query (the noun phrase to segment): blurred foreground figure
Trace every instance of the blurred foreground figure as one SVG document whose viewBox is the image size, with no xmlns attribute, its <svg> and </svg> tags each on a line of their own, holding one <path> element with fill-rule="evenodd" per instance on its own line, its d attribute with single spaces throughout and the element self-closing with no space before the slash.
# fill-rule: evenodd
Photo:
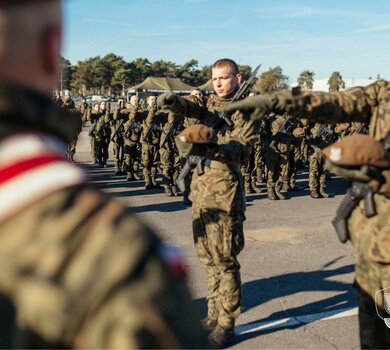
<svg viewBox="0 0 390 350">
<path fill-rule="evenodd" d="M 185 282 L 185 270 L 176 251 L 162 243 L 153 232 L 143 225 L 120 204 L 86 184 L 83 172 L 66 160 L 67 144 L 76 136 L 81 120 L 55 107 L 49 99 L 58 79 L 61 41 L 61 12 L 59 0 L 13 1 L 0 1 L 0 254 L 0 311 L 1 315 L 0 348 L 202 348 L 206 346 L 205 339 Z"/>
</svg>

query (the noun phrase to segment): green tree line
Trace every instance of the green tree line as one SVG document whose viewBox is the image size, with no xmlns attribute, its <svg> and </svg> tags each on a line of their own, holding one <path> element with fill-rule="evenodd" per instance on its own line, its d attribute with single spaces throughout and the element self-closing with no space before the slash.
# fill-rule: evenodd
<svg viewBox="0 0 390 350">
<path fill-rule="evenodd" d="M 159 60 L 152 62 L 145 58 L 139 58 L 127 63 L 123 58 L 111 52 L 103 57 L 98 56 L 89 58 L 72 65 L 70 61 L 64 58 L 62 60 L 62 72 L 60 81 L 58 85 L 59 90 L 68 90 L 73 95 L 89 95 L 93 94 L 114 95 L 121 96 L 129 88 L 140 83 L 150 76 L 157 77 L 175 77 L 180 79 L 188 85 L 196 87 L 205 83 L 211 78 L 211 66 L 200 67 L 197 59 L 192 59 L 182 65 L 169 61 Z M 260 93 L 270 92 L 288 88 L 288 78 L 279 65 L 261 73 L 255 85 L 254 90 Z M 313 86 L 315 73 L 305 69 L 298 78 L 298 85 L 304 90 L 312 90 Z M 333 72 L 328 83 L 330 91 L 337 91 L 345 85 L 339 72 Z M 253 69 L 248 65 L 239 65 L 240 72 L 246 80 L 250 75 Z"/>
</svg>

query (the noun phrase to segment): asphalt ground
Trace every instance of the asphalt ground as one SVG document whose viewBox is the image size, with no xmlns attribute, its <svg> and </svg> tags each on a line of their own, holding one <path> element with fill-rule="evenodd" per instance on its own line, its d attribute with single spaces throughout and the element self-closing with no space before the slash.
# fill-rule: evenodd
<svg viewBox="0 0 390 350">
<path fill-rule="evenodd" d="M 353 250 L 350 243 L 341 244 L 330 224 L 348 186 L 347 180 L 333 176 L 327 183 L 327 190 L 334 195 L 327 199 L 311 199 L 308 194 L 308 179 L 307 168 L 299 171 L 298 184 L 302 189 L 297 192 L 289 193 L 286 201 L 269 201 L 264 193 L 247 196 L 246 221 L 244 225 L 246 244 L 239 257 L 243 289 L 242 304 L 242 313 L 237 320 L 235 331 L 237 335 L 235 343 L 230 347 L 234 349 L 350 349 L 359 348 L 357 312 L 353 284 L 354 261 Z M 112 160 L 105 169 L 91 163 L 88 137 L 85 130 L 80 135 L 75 159 L 86 171 L 96 186 L 118 198 L 167 241 L 180 247 L 189 270 L 189 283 L 194 300 L 202 316 L 206 313 L 206 284 L 205 273 L 197 258 L 193 245 L 191 222 L 191 208 L 183 205 L 180 197 L 166 197 L 161 190 L 145 190 L 143 181 L 127 182 L 124 175 L 115 177 Z"/>
</svg>

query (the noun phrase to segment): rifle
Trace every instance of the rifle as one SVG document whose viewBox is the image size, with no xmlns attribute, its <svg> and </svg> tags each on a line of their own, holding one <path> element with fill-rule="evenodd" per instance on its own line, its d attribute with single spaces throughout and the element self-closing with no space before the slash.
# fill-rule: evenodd
<svg viewBox="0 0 390 350">
<path fill-rule="evenodd" d="M 356 130 L 356 134 L 368 134 L 369 128 L 368 130 L 368 126 L 364 123 L 362 123 L 360 127 Z"/>
<path fill-rule="evenodd" d="M 124 121 L 124 119 L 122 119 L 119 124 L 111 138 L 111 141 L 115 141 L 114 140 L 116 136 L 123 127 Z"/>
<path fill-rule="evenodd" d="M 154 132 L 161 129 L 157 124 L 151 123 L 145 133 L 141 140 L 141 142 L 145 142 L 148 143 L 149 139 L 149 138 L 153 132 Z"/>
<path fill-rule="evenodd" d="M 331 137 L 334 138 L 334 131 L 325 124 L 321 124 L 321 125 L 311 143 L 313 145 L 321 148 L 325 145 L 323 145 L 324 140 L 329 140 Z"/>
<path fill-rule="evenodd" d="M 365 183 L 354 181 L 351 188 L 348 191 L 338 209 L 337 208 L 336 217 L 332 221 L 332 225 L 333 225 L 339 238 L 340 242 L 345 243 L 349 239 L 348 220 L 354 208 L 357 206 L 361 199 L 364 199 L 365 205 L 365 214 L 368 218 L 376 215 L 376 211 L 375 204 L 373 200 L 373 193 L 371 189 L 367 183 Z"/>
<path fill-rule="evenodd" d="M 172 123 L 169 127 L 161 142 L 160 146 L 162 149 L 166 143 L 171 138 L 177 133 L 177 129 L 179 125 L 179 121 Z"/>
<path fill-rule="evenodd" d="M 348 191 L 342 202 L 337 210 L 336 215 L 332 222 L 340 241 L 344 243 L 349 240 L 350 237 L 348 227 L 348 220 L 352 212 L 359 203 L 361 199 L 364 199 L 365 207 L 365 214 L 367 218 L 377 215 L 374 199 L 373 201 L 373 192 L 368 183 L 354 181 L 351 188 Z M 373 167 L 367 167 L 371 177 L 383 183 L 383 178 L 381 174 L 381 170 Z M 380 142 L 388 152 L 390 149 L 390 130 L 384 139 Z"/>
<path fill-rule="evenodd" d="M 181 192 L 185 192 L 185 180 L 196 164 L 198 175 L 202 175 L 204 172 L 204 158 L 200 156 L 189 156 L 176 181 L 176 183 Z M 220 112 L 217 117 L 213 119 L 209 126 L 217 133 L 221 130 L 224 125 L 228 125 L 226 126 L 231 127 L 234 125 L 230 119 L 230 115 L 226 112 Z M 231 102 L 233 102 L 241 98 L 247 91 L 250 87 L 258 72 L 261 66 L 260 63 L 252 73 L 248 80 L 242 83 L 232 99 Z"/>
<path fill-rule="evenodd" d="M 124 138 L 128 138 L 129 136 L 129 132 L 134 129 L 141 126 L 141 124 L 134 121 L 132 121 L 126 129 L 125 129 L 123 134 Z"/>
<path fill-rule="evenodd" d="M 291 133 L 293 128 L 295 124 L 295 118 L 292 116 L 288 116 L 280 127 L 276 134 L 275 135 L 269 146 L 269 148 L 273 149 L 276 152 L 278 152 L 278 147 L 277 149 L 278 144 L 284 141 L 291 136 Z"/>
</svg>

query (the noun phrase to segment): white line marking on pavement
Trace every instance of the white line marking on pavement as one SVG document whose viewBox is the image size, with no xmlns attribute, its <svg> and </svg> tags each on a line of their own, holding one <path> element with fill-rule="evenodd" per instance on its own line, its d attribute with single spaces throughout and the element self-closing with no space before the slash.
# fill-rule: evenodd
<svg viewBox="0 0 390 350">
<path fill-rule="evenodd" d="M 236 334 L 240 335 L 255 332 L 260 330 L 284 328 L 311 323 L 316 321 L 323 320 L 327 320 L 345 317 L 353 316 L 358 314 L 358 308 L 356 307 L 354 308 L 342 309 L 330 311 L 314 314 L 292 317 L 271 321 L 257 322 L 252 324 L 235 326 L 235 330 Z"/>
</svg>

